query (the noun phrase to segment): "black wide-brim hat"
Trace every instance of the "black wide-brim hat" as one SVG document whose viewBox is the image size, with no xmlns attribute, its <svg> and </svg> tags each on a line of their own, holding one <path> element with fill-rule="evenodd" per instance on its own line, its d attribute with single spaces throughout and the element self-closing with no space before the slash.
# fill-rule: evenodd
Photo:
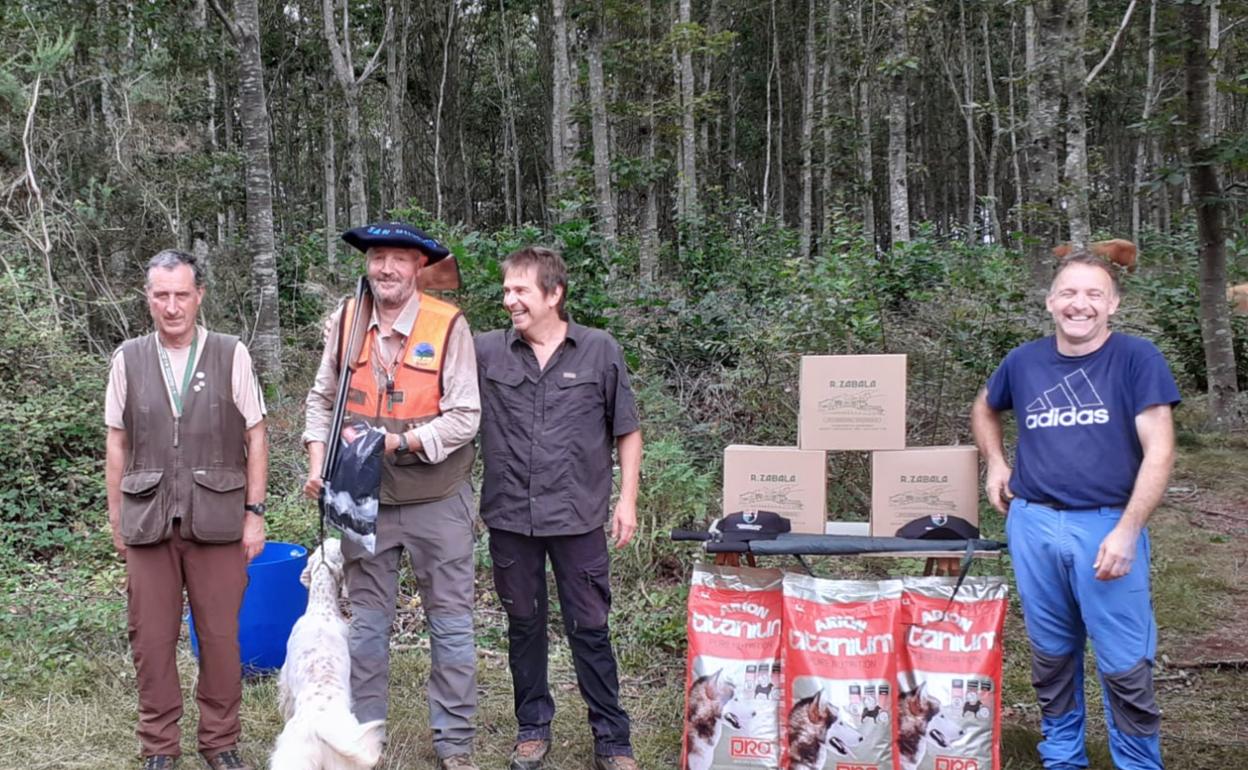
<svg viewBox="0 0 1248 770">
<path fill-rule="evenodd" d="M 448 256 L 450 252 L 447 248 L 421 230 L 409 224 L 398 222 L 381 222 L 358 227 L 344 232 L 341 237 L 347 243 L 362 252 L 366 252 L 369 248 L 387 246 L 391 247 L 417 249 L 428 256 L 427 264 L 432 264 Z"/>
</svg>

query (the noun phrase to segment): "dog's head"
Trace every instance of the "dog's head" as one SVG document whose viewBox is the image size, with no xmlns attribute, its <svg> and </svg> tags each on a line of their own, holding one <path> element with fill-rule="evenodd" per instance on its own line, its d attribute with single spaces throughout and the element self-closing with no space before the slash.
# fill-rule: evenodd
<svg viewBox="0 0 1248 770">
<path fill-rule="evenodd" d="M 341 590 L 345 598 L 346 588 L 343 578 L 344 570 L 344 561 L 341 549 L 341 541 L 336 538 L 327 538 L 315 550 L 309 558 L 300 576 L 301 583 L 310 589 L 316 570 L 327 570 L 335 585 L 341 586 Z"/>
</svg>

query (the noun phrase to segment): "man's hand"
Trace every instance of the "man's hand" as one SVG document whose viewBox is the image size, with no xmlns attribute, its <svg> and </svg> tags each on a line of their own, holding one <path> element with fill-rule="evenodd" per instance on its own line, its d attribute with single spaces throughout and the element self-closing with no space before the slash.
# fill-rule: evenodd
<svg viewBox="0 0 1248 770">
<path fill-rule="evenodd" d="M 265 543 L 265 523 L 264 518 L 249 511 L 244 513 L 244 526 L 241 544 L 248 564 L 263 550 Z"/>
<path fill-rule="evenodd" d="M 622 548 L 630 542 L 636 532 L 637 527 L 636 506 L 634 501 L 621 499 L 617 503 L 612 521 L 611 536 L 615 543 L 615 548 Z"/>
<path fill-rule="evenodd" d="M 315 441 L 309 441 L 305 447 L 308 454 L 308 475 L 303 488 L 304 496 L 314 500 L 319 500 L 323 486 L 322 469 L 326 447 L 323 442 Z"/>
<path fill-rule="evenodd" d="M 1008 486 L 1011 475 L 1011 469 L 1008 464 L 1000 463 L 1001 464 L 990 463 L 986 469 L 985 491 L 988 501 L 999 512 L 1006 513 L 1013 494 Z"/>
<path fill-rule="evenodd" d="M 394 454 L 398 450 L 400 434 L 387 432 L 384 441 L 384 453 L 388 455 Z M 408 444 L 408 452 L 412 453 L 420 450 L 423 446 L 419 438 L 412 439 L 409 435 Z"/>
<path fill-rule="evenodd" d="M 303 492 L 306 497 L 313 500 L 319 500 L 323 486 L 323 481 L 321 477 L 320 468 L 310 471 L 303 487 Z"/>
<path fill-rule="evenodd" d="M 1095 576 L 1098 580 L 1114 580 L 1129 573 L 1135 557 L 1140 530 L 1122 521 L 1105 537 L 1101 544 L 1093 567 L 1096 571 Z"/>
<path fill-rule="evenodd" d="M 127 548 L 121 536 L 118 528 L 114 526 L 110 526 L 112 542 L 115 549 L 120 559 L 125 562 L 126 556 Z"/>
</svg>

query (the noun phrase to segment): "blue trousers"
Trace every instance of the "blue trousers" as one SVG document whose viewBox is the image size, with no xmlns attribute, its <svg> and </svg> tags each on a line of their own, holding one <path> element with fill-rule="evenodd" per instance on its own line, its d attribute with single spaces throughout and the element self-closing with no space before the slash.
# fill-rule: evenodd
<svg viewBox="0 0 1248 770">
<path fill-rule="evenodd" d="M 1163 766 L 1160 748 L 1160 714 L 1155 701 L 1152 673 L 1156 647 L 1156 627 L 1151 604 L 1149 574 L 1149 538 L 1146 530 L 1138 539 L 1133 567 L 1126 576 L 1106 581 L 1096 579 L 1093 564 L 1102 541 L 1120 520 L 1122 509 L 1112 507 L 1059 510 L 1017 498 L 1012 501 L 1005 526 L 1032 653 L 1033 681 L 1041 707 L 1044 739 L 1038 748 L 1046 770 L 1087 768 L 1083 662 L 1086 640 L 1091 639 L 1102 690 L 1112 760 L 1119 770 L 1160 770 Z"/>
</svg>

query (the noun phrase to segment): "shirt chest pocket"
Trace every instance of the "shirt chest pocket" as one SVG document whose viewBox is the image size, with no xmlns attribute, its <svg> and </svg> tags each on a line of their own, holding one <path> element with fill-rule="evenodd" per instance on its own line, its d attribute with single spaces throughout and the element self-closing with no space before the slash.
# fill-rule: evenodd
<svg viewBox="0 0 1248 770">
<path fill-rule="evenodd" d="M 546 375 L 553 380 L 553 387 L 547 388 L 545 404 L 545 421 L 548 426 L 553 422 L 569 422 L 573 424 L 562 427 L 585 427 L 591 424 L 600 424 L 604 417 L 605 398 L 602 391 L 601 380 L 597 372 L 556 371 Z"/>
<path fill-rule="evenodd" d="M 515 420 L 533 412 L 533 391 L 531 387 L 526 387 L 526 378 L 522 370 L 506 368 L 496 369 L 486 369 L 482 383 L 482 404 L 486 416 L 501 419 Z"/>
</svg>

